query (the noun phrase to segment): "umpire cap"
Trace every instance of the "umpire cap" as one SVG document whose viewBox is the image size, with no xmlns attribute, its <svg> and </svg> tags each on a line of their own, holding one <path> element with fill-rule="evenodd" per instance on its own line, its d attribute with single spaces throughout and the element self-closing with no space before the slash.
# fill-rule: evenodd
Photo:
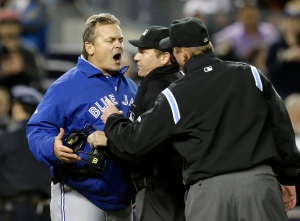
<svg viewBox="0 0 300 221">
<path fill-rule="evenodd" d="M 165 27 L 159 26 L 150 26 L 145 30 L 139 39 L 131 40 L 129 40 L 129 43 L 136 47 L 145 48 L 153 48 L 163 52 L 168 52 L 172 51 L 172 47 L 162 48 L 159 46 L 159 42 L 163 39 L 169 36 L 169 29 Z"/>
<path fill-rule="evenodd" d="M 14 101 L 17 101 L 23 104 L 34 106 L 36 106 L 40 103 L 43 98 L 43 94 L 34 88 L 28 86 L 22 85 L 18 85 L 13 87 L 12 87 L 11 91 L 12 95 Z"/>
<path fill-rule="evenodd" d="M 161 40 L 159 45 L 161 48 L 178 47 L 192 47 L 203 46 L 207 45 L 210 41 L 208 32 L 206 27 L 202 20 L 192 17 L 189 17 L 181 19 L 175 20 L 171 23 L 170 28 L 170 36 L 162 40 Z"/>
</svg>

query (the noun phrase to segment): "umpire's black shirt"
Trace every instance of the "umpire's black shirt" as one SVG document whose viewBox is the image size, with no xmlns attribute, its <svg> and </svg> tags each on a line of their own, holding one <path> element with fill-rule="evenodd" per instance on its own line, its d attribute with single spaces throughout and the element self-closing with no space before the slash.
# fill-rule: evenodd
<svg viewBox="0 0 300 221">
<path fill-rule="evenodd" d="M 117 114 L 110 116 L 104 129 L 108 138 L 113 140 L 119 150 L 133 154 L 142 155 L 172 136 L 174 146 L 185 159 L 183 170 L 184 179 L 187 185 L 191 184 L 199 180 L 217 175 L 250 168 L 260 164 L 270 164 L 278 174 L 281 184 L 288 185 L 295 185 L 299 159 L 292 126 L 287 112 L 283 102 L 265 76 L 254 67 L 244 63 L 232 62 L 227 62 L 220 60 L 211 52 L 203 55 L 192 58 L 186 62 L 184 67 L 186 75 L 172 84 L 160 94 L 153 109 L 143 114 L 133 123 L 121 115 Z"/>
<path fill-rule="evenodd" d="M 131 174 L 131 178 L 135 179 L 147 177 L 157 177 L 157 176 L 168 179 L 173 178 L 182 180 L 182 158 L 174 148 L 172 145 L 170 140 L 166 140 L 153 150 L 142 156 L 137 157 L 140 154 L 127 155 L 114 149 L 114 153 L 121 158 L 132 163 L 126 166 L 130 166 Z M 135 120 L 143 113 L 154 107 L 155 101 L 158 95 L 172 83 L 183 75 L 179 73 L 179 65 L 172 64 L 172 65 L 157 67 L 144 77 L 138 89 L 135 100 L 130 109 L 130 119 Z M 113 150 L 113 147 L 109 148 Z"/>
</svg>

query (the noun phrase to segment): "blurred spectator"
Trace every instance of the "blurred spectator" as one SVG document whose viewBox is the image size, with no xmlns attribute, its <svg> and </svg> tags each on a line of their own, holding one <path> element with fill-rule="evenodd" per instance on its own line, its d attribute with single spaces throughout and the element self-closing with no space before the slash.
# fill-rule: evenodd
<svg viewBox="0 0 300 221">
<path fill-rule="evenodd" d="M 10 0 L 10 1 L 7 7 L 19 14 L 20 20 L 22 28 L 21 38 L 25 45 L 32 48 L 37 50 L 41 53 L 45 55 L 47 47 L 47 36 L 49 27 L 49 23 L 52 13 L 52 5 L 51 1 L 47 0 Z"/>
<path fill-rule="evenodd" d="M 198 18 L 205 22 L 209 28 L 208 31 L 211 35 L 219 30 L 229 24 L 231 19 L 229 15 L 231 14 L 232 6 L 231 0 L 221 0 L 223 1 L 215 0 L 209 0 L 211 1 L 203 0 L 186 0 L 186 1 L 183 7 L 183 16 L 186 17 L 193 17 Z"/>
<path fill-rule="evenodd" d="M 253 5 L 257 5 L 260 9 L 268 9 L 275 10 L 283 8 L 284 4 L 289 0 L 231 0 L 233 1 L 233 5 L 238 8 L 245 4 L 245 3 Z"/>
<path fill-rule="evenodd" d="M 289 2 L 285 7 L 284 13 L 280 27 L 281 36 L 279 40 L 270 46 L 267 58 L 266 64 L 268 69 L 269 77 L 280 96 L 284 99 L 290 94 L 296 92 L 300 92 L 300 1 L 295 0 Z"/>
<path fill-rule="evenodd" d="M 5 129 L 9 125 L 10 121 L 10 108 L 11 104 L 9 91 L 4 87 L 1 87 L 0 85 L 0 130 Z"/>
<path fill-rule="evenodd" d="M 12 110 L 12 119 L 13 123 L 9 126 L 6 132 L 0 134 L 0 217 L 0 221 L 50 221 L 49 203 L 48 200 L 50 197 L 50 186 L 51 178 L 49 174 L 49 170 L 47 166 L 37 161 L 31 153 L 29 149 L 26 137 L 26 124 L 41 100 L 43 95 L 36 90 L 26 86 L 14 86 L 11 91 L 13 99 Z"/>
<path fill-rule="evenodd" d="M 261 70 L 264 75 L 268 76 L 267 68 L 266 67 L 266 60 L 268 48 L 266 45 L 260 45 L 258 46 L 253 48 L 250 52 L 247 58 L 246 59 L 249 63 L 250 64 L 256 67 L 260 70 Z"/>
<path fill-rule="evenodd" d="M 0 78 L 0 85 L 6 86 L 8 88 L 18 84 L 23 84 L 27 85 L 38 86 L 42 73 L 42 69 L 37 65 L 36 58 L 35 54 L 31 51 L 23 46 L 20 42 L 20 37 L 21 27 L 19 18 L 17 14 L 12 11 L 8 9 L 1 9 L 0 12 Z"/>
<path fill-rule="evenodd" d="M 186 0 L 186 2 L 183 9 L 183 13 L 186 14 L 192 10 L 200 12 L 204 14 L 215 14 L 221 12 L 223 12 L 228 13 L 231 9 L 231 0 L 225 0 L 221 1 L 217 0 L 209 0 L 211 1 L 205 0 Z"/>
<path fill-rule="evenodd" d="M 260 16 L 260 12 L 258 7 L 253 5 L 245 5 L 238 9 L 237 14 L 236 22 L 226 27 L 212 37 L 215 44 L 215 50 L 218 55 L 219 56 L 224 59 L 227 59 L 228 55 L 231 53 L 236 56 L 238 60 L 246 61 L 252 49 L 261 45 L 269 45 L 278 39 L 279 34 L 277 29 L 272 24 L 262 21 Z"/>
<path fill-rule="evenodd" d="M 274 11 L 281 10 L 285 7 L 283 6 L 290 0 L 258 0 L 258 2 L 257 3 L 259 8 L 270 10 Z"/>
<path fill-rule="evenodd" d="M 291 121 L 296 137 L 296 142 L 299 152 L 300 150 L 300 93 L 293 93 L 286 97 L 285 102 L 286 107 L 290 117 Z M 300 200 L 299 203 L 300 205 Z M 300 197 L 300 194 L 299 195 Z"/>
<path fill-rule="evenodd" d="M 0 8 L 2 8 L 6 6 L 9 0 L 0 0 Z"/>
<path fill-rule="evenodd" d="M 285 104 L 290 117 L 291 121 L 295 134 L 296 144 L 299 151 L 300 151 L 300 93 L 293 93 L 289 95 L 288 95 L 285 100 Z M 297 206 L 300 206 L 300 178 L 296 184 L 297 200 Z"/>
</svg>

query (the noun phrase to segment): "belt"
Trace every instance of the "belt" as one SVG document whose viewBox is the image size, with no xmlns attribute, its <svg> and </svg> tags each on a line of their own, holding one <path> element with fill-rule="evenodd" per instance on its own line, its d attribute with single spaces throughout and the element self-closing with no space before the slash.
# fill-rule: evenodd
<svg viewBox="0 0 300 221">
<path fill-rule="evenodd" d="M 137 192 L 138 192 L 145 188 L 146 186 L 146 178 L 141 178 L 143 179 L 134 179 L 133 182 L 134 185 Z"/>
</svg>

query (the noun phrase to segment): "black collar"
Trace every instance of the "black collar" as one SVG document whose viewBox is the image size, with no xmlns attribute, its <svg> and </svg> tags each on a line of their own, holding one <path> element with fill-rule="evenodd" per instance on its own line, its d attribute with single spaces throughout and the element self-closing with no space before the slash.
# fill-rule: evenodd
<svg viewBox="0 0 300 221">
<path fill-rule="evenodd" d="M 202 54 L 198 56 L 193 57 L 186 62 L 184 66 L 184 73 L 187 73 L 192 70 L 200 67 L 207 66 L 213 63 L 219 62 L 222 61 L 218 58 L 216 56 L 214 52 L 210 52 L 208 53 Z"/>
</svg>

